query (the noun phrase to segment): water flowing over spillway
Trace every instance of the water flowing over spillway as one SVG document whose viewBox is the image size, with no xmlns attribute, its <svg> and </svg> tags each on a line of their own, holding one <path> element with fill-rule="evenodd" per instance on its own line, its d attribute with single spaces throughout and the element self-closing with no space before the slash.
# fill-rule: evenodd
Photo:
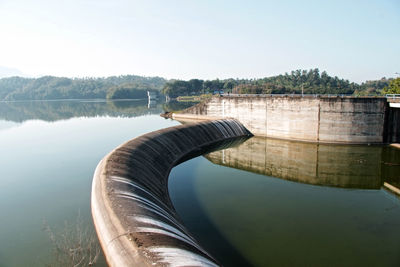
<svg viewBox="0 0 400 267">
<path fill-rule="evenodd" d="M 136 138 L 118 147 L 105 157 L 99 164 L 94 175 L 92 190 L 92 214 L 97 232 L 108 263 L 112 266 L 150 265 L 187 266 L 214 266 L 219 264 L 196 241 L 180 222 L 169 198 L 167 184 L 168 176 L 172 167 L 190 158 L 200 155 L 206 151 L 245 139 L 252 135 L 244 126 L 234 119 L 228 119 L 177 126 L 149 133 Z"/>
</svg>

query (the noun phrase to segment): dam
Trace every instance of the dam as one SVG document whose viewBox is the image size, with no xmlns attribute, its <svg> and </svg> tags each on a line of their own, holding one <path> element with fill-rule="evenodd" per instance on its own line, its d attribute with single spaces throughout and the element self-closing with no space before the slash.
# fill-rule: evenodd
<svg viewBox="0 0 400 267">
<path fill-rule="evenodd" d="M 294 239 L 300 241 L 319 233 L 311 225 L 320 223 L 321 230 L 327 224 L 335 252 L 344 246 L 340 241 L 335 239 L 339 225 L 329 225 L 339 217 L 351 222 L 344 232 L 346 236 L 356 232 L 351 244 L 352 248 L 363 254 L 361 243 L 377 239 L 359 231 L 364 231 L 364 219 L 372 215 L 364 207 L 373 205 L 373 213 L 385 215 L 382 222 L 370 221 L 371 225 L 387 224 L 390 231 L 397 231 L 393 227 L 399 223 L 398 209 L 382 198 L 382 183 L 388 181 L 395 186 L 399 185 L 398 168 L 388 168 L 381 162 L 396 165 L 381 146 L 354 146 L 342 144 L 379 144 L 397 136 L 397 128 L 390 130 L 388 120 L 398 117 L 396 110 L 389 109 L 386 100 L 381 98 L 360 99 L 350 98 L 330 99 L 331 122 L 322 122 L 327 117 L 325 104 L 314 103 L 322 99 L 300 98 L 303 108 L 292 98 L 275 96 L 272 100 L 267 97 L 254 96 L 242 99 L 222 96 L 213 98 L 172 116 L 177 119 L 199 121 L 156 131 L 135 138 L 119 146 L 104 157 L 97 167 L 93 178 L 91 206 L 94 224 L 108 264 L 112 266 L 215 266 L 219 265 L 236 266 L 253 265 L 252 258 L 260 267 L 268 263 L 280 264 L 287 245 L 271 247 L 289 233 L 300 231 L 289 222 L 302 221 L 304 237 Z M 197 193 L 203 196 L 204 206 L 214 223 L 227 220 L 237 229 L 247 229 L 240 243 L 227 246 L 241 249 L 228 252 L 225 257 L 213 249 L 213 244 L 232 235 L 236 236 L 243 230 L 230 232 L 230 225 L 221 224 L 219 234 L 213 228 L 199 236 L 184 215 L 194 211 L 196 219 L 202 213 L 187 195 L 180 198 L 189 204 L 189 211 L 182 213 L 181 208 L 168 182 L 171 169 L 193 158 L 198 160 L 202 154 L 211 164 L 262 174 L 267 183 L 270 175 L 295 184 L 271 185 L 272 191 L 264 186 L 253 186 L 251 180 L 241 179 L 240 185 L 233 189 L 234 177 L 217 177 L 203 172 Z M 286 135 L 282 139 L 292 139 L 310 142 L 298 142 L 265 138 L 268 127 Z M 337 130 L 324 136 L 310 132 L 308 111 L 311 115 L 317 112 L 317 119 L 310 117 L 316 125 L 313 130 L 329 133 L 324 127 Z M 268 258 L 258 259 L 249 248 L 268 246 Z M 300 249 L 304 244 L 296 241 L 297 258 L 321 263 Z M 272 239 L 268 236 L 271 230 L 256 232 L 272 220 L 280 230 L 274 232 Z M 389 251 L 388 262 L 394 262 L 396 245 L 379 249 L 379 254 L 384 250 Z M 355 262 L 367 262 L 377 254 L 370 257 L 345 256 Z M 269 208 L 274 216 L 261 219 L 264 207 L 276 203 Z M 326 258 L 332 251 L 320 251 L 322 247 L 317 243 L 313 249 Z M 246 103 L 246 108 L 235 115 L 233 107 L 236 100 L 239 107 Z M 262 112 L 262 101 L 265 109 L 264 120 L 250 115 Z M 335 201 L 345 201 L 341 205 L 351 203 L 350 208 L 335 207 Z M 304 120 L 296 124 L 297 114 L 304 114 Z M 286 207 L 286 212 L 282 213 L 281 203 L 285 204 L 295 201 Z M 232 198 L 235 204 L 229 207 L 224 201 Z M 276 104 L 274 109 L 265 105 L 270 100 Z M 327 222 L 311 215 L 321 213 Z M 246 207 L 245 199 L 257 200 Z M 326 204 L 313 206 L 309 203 L 319 203 L 321 198 Z M 211 245 L 201 238 L 211 236 Z M 277 122 L 271 121 L 269 111 L 273 113 Z M 186 178 L 190 180 L 190 175 L 198 172 L 191 169 Z M 320 143 L 341 143 L 339 147 Z M 339 256 L 335 261 L 339 265 L 344 263 Z M 253 134 L 247 128 L 251 128 L 258 136 L 250 138 Z M 258 257 L 267 255 L 256 249 Z M 304 102 L 310 101 L 315 105 L 307 107 Z M 258 102 L 261 109 L 256 109 L 253 101 Z M 283 199 L 266 200 L 283 195 Z M 325 187 L 337 188 L 341 191 L 333 191 Z M 335 218 L 331 217 L 330 210 L 334 210 Z M 303 208 L 311 218 L 302 214 Z M 259 227 L 253 227 L 253 223 L 258 221 Z M 320 191 L 312 186 L 324 187 Z M 394 216 L 386 216 L 384 212 L 389 212 Z M 288 117 L 289 122 L 279 121 Z M 277 116 L 281 108 L 283 116 Z M 231 207 L 243 207 L 237 211 Z M 285 215 L 279 222 L 279 214 Z M 259 209 L 255 215 L 250 212 Z"/>
<path fill-rule="evenodd" d="M 171 114 L 173 118 L 179 120 L 190 120 L 197 119 L 202 120 L 228 118 L 235 118 L 255 135 L 283 139 L 324 143 L 371 144 L 393 143 L 400 142 L 400 109 L 389 106 L 387 99 L 383 97 L 322 96 L 304 95 L 223 95 L 213 97 L 199 104 L 182 111 Z"/>
</svg>

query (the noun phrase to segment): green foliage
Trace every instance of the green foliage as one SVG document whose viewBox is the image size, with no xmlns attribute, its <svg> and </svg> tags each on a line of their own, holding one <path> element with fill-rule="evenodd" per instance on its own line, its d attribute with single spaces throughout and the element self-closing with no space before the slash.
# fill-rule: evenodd
<svg viewBox="0 0 400 267">
<path fill-rule="evenodd" d="M 306 94 L 346 94 L 369 95 L 380 95 L 384 87 L 388 85 L 389 81 L 385 78 L 378 81 L 368 81 L 360 85 L 337 77 L 329 76 L 324 70 L 321 74 L 318 68 L 309 70 L 299 70 L 293 71 L 289 74 L 281 75 L 259 79 L 246 79 L 206 80 L 208 81 L 196 80 L 185 81 L 177 80 L 173 80 L 166 83 L 162 91 L 163 93 L 173 97 L 193 95 L 198 95 L 204 93 L 212 93 L 215 91 L 221 91 L 242 94 L 300 94 L 303 92 Z"/>
<path fill-rule="evenodd" d="M 0 100 L 43 100 L 66 99 L 105 99 L 110 90 L 116 90 L 116 87 L 128 87 L 143 91 L 137 94 L 142 97 L 147 97 L 144 93 L 147 89 L 160 91 L 163 87 L 166 81 L 165 79 L 158 77 L 145 77 L 129 75 L 123 76 L 114 76 L 106 78 L 77 78 L 73 79 L 61 77 L 45 76 L 37 79 L 16 77 L 6 78 L 0 79 Z"/>
<path fill-rule="evenodd" d="M 216 91 L 244 94 L 299 94 L 303 92 L 307 94 L 352 94 L 360 96 L 367 95 L 381 95 L 387 92 L 396 92 L 396 81 L 392 86 L 388 85 L 394 79 L 383 79 L 375 81 L 367 81 L 359 85 L 337 77 L 329 76 L 324 70 L 321 74 L 318 68 L 309 70 L 298 70 L 276 76 L 259 79 L 244 79 L 208 80 L 192 79 L 188 81 L 174 80 L 167 81 L 159 77 L 144 77 L 132 75 L 116 76 L 105 78 L 77 78 L 73 79 L 61 77 L 45 76 L 37 79 L 16 77 L 0 79 L 0 100 L 43 100 L 66 99 L 99 99 L 146 98 L 146 90 L 159 91 L 174 98 L 180 96 L 188 96 L 212 93 Z"/>
<path fill-rule="evenodd" d="M 166 83 L 163 88 L 161 92 L 166 95 L 168 95 L 172 97 L 176 97 L 178 96 L 189 95 L 192 91 L 192 85 L 190 82 L 178 80 L 173 80 L 171 81 Z"/>
<path fill-rule="evenodd" d="M 384 77 L 383 78 L 379 80 L 367 81 L 361 84 L 358 89 L 354 92 L 354 95 L 361 96 L 369 96 L 367 95 L 374 96 L 379 96 L 383 94 L 383 89 L 388 86 L 391 80 Z"/>
<path fill-rule="evenodd" d="M 384 94 L 400 94 L 400 77 L 395 79 L 394 79 L 390 81 L 389 85 L 384 88 L 383 90 Z"/>
<path fill-rule="evenodd" d="M 197 95 L 211 93 L 215 91 L 226 90 L 231 90 L 236 83 L 234 79 L 222 80 L 217 79 L 215 80 L 209 80 L 205 81 L 197 79 L 193 79 L 188 81 L 177 80 L 173 80 L 166 83 L 162 90 L 162 93 L 171 97 L 186 96 L 193 95 Z"/>
<path fill-rule="evenodd" d="M 304 91 L 304 94 L 351 94 L 360 86 L 354 83 L 351 83 L 347 80 L 329 76 L 325 71 L 320 73 L 318 68 L 307 71 L 305 70 L 299 70 L 293 71 L 289 74 L 280 75 L 261 79 L 250 80 L 249 82 L 242 83 L 233 88 L 233 93 L 248 94 L 300 94 Z"/>
<path fill-rule="evenodd" d="M 135 84 L 125 84 L 123 85 L 117 86 L 110 88 L 110 89 L 107 94 L 107 99 L 142 99 L 147 97 L 147 91 L 156 92 L 157 92 L 157 90 L 149 86 L 150 87 L 143 86 L 145 87 Z"/>
</svg>

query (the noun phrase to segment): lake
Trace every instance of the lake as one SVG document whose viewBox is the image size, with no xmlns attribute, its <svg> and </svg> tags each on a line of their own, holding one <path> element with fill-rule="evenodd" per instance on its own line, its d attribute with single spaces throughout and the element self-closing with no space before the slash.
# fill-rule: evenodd
<svg viewBox="0 0 400 267">
<path fill-rule="evenodd" d="M 0 211 L 2 215 L 0 222 L 0 266 L 43 266 L 47 264 L 59 265 L 54 245 L 46 228 L 50 228 L 61 243 L 63 234 L 74 235 L 78 219 L 84 230 L 93 230 L 90 209 L 90 196 L 93 173 L 99 161 L 116 146 L 136 136 L 161 128 L 177 125 L 179 123 L 159 117 L 165 106 L 161 104 L 149 107 L 147 101 L 120 101 L 116 102 L 94 101 L 35 101 L 31 102 L 0 102 Z M 104 260 L 101 255 L 97 266 L 105 266 Z"/>
<path fill-rule="evenodd" d="M 169 183 L 170 196 L 179 215 L 187 227 L 206 249 L 226 266 L 305 265 L 311 266 L 332 265 L 365 265 L 398 266 L 400 262 L 400 199 L 381 188 L 384 181 L 400 186 L 400 151 L 384 146 L 332 146 L 259 138 L 252 138 L 238 146 L 213 152 L 186 162 L 174 168 L 171 173 Z M 32 266 L 57 265 L 68 260 L 56 253 L 57 248 L 71 244 L 75 248 L 80 233 L 88 240 L 94 237 L 93 247 L 97 246 L 90 211 L 90 197 L 93 172 L 98 162 L 116 146 L 139 135 L 162 128 L 180 124 L 178 122 L 164 119 L 158 115 L 164 111 L 183 108 L 176 104 L 148 103 L 144 101 L 56 101 L 0 102 L 0 209 L 2 216 L 0 223 L 0 266 Z M 96 266 L 105 266 L 104 258 L 99 254 Z M 93 257 L 97 251 L 90 251 Z"/>
<path fill-rule="evenodd" d="M 400 150 L 385 146 L 328 145 L 285 141 L 258 137 L 253 137 L 239 146 L 210 153 L 202 157 L 195 158 L 175 167 L 170 174 L 169 191 L 173 204 L 185 225 L 198 241 L 224 266 L 400 266 L 400 198 L 382 188 L 384 182 L 400 186 Z"/>
</svg>

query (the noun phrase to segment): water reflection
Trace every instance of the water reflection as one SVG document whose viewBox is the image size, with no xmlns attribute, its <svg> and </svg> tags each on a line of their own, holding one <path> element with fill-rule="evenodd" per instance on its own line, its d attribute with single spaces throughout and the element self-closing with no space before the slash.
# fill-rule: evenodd
<svg viewBox="0 0 400 267">
<path fill-rule="evenodd" d="M 131 117 L 98 116 L 99 112 L 84 109 L 92 107 L 110 114 L 104 106 L 110 105 L 118 111 L 132 108 L 128 100 L 112 103 L 84 103 L 75 101 L 74 103 L 49 103 L 27 102 L 18 105 L 13 114 L 0 112 L 1 116 L 21 120 L 37 118 L 19 123 L 0 120 L 0 148 L 0 214 L 4 215 L 0 221 L 0 266 L 50 266 L 56 257 L 63 257 L 70 247 L 65 246 L 58 250 L 56 255 L 52 253 L 59 241 L 73 241 L 75 236 L 80 236 L 79 231 L 65 233 L 63 222 L 74 223 L 78 211 L 82 216 L 82 230 L 91 229 L 90 196 L 93 172 L 101 158 L 117 146 L 136 136 L 152 131 L 179 124 L 174 121 L 164 119 L 158 115 Z M 75 104 L 77 116 L 96 116 L 94 117 L 83 117 L 47 122 L 37 119 L 45 108 L 49 108 L 48 119 L 56 119 L 69 116 L 67 112 L 75 112 L 73 108 Z M 54 241 L 42 230 L 43 220 L 47 221 L 56 237 Z M 154 112 L 147 111 L 147 100 L 143 104 L 143 112 Z M 71 266 L 74 264 L 56 264 L 53 266 Z M 83 252 L 75 247 L 74 254 Z M 26 112 L 17 117 L 19 110 Z M 84 238 L 87 245 L 90 239 Z"/>
<path fill-rule="evenodd" d="M 150 114 L 158 114 L 162 112 L 162 103 L 157 104 L 150 107 L 148 105 L 147 100 L 115 101 L 104 101 L 100 100 L 94 101 L 81 100 L 83 101 L 72 100 L 70 101 L 37 101 L 15 102 L 0 102 L 0 119 L 8 121 L 21 122 L 34 119 L 36 120 L 53 121 L 69 119 L 75 117 L 95 117 L 99 116 L 122 117 L 133 117 Z"/>
<path fill-rule="evenodd" d="M 330 186 L 347 188 L 378 189 L 382 186 L 384 180 L 393 183 L 400 180 L 400 171 L 398 162 L 400 162 L 399 155 L 389 147 L 377 146 L 326 145 L 320 144 L 295 142 L 257 137 L 253 137 L 241 145 L 224 150 L 217 151 L 204 156 L 213 163 L 234 168 L 292 181 L 316 185 Z"/>
<path fill-rule="evenodd" d="M 169 191 L 174 207 L 188 229 L 200 243 L 224 266 L 400 266 L 399 252 L 400 248 L 400 207 L 399 198 L 380 189 L 383 182 L 388 181 L 395 186 L 400 180 L 400 151 L 384 146 L 320 145 L 254 137 L 239 146 L 215 152 L 183 163 L 172 170 L 169 181 Z"/>
<path fill-rule="evenodd" d="M 195 104 L 194 102 L 174 102 L 166 103 L 159 101 L 144 99 L 139 100 L 123 100 L 117 101 L 95 100 L 41 101 L 27 101 L 5 102 L 0 102 L 0 120 L 18 122 L 23 122 L 29 120 L 55 121 L 69 119 L 75 117 L 97 117 L 101 116 L 116 117 L 134 117 L 146 115 L 157 115 L 166 111 L 183 109 Z"/>
<path fill-rule="evenodd" d="M 156 108 L 157 104 L 157 101 L 156 100 L 148 99 L 148 106 L 149 110 L 151 108 Z"/>
</svg>

